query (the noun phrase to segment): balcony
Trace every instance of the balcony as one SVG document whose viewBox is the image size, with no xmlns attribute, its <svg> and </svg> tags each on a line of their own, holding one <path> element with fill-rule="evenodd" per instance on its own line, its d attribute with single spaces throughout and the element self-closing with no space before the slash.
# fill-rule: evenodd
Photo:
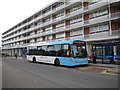
<svg viewBox="0 0 120 90">
<path fill-rule="evenodd" d="M 83 35 L 79 35 L 79 36 L 70 37 L 67 39 L 72 40 L 83 40 L 83 38 L 84 40 Z"/>
<path fill-rule="evenodd" d="M 108 39 L 109 35 L 109 31 L 104 31 L 106 32 L 101 32 L 92 34 L 84 35 L 84 39 L 88 41 L 101 40 Z"/>
<path fill-rule="evenodd" d="M 53 30 L 52 29 L 52 34 L 65 31 L 65 27 L 59 27 L 61 28 L 57 28 Z"/>
<path fill-rule="evenodd" d="M 65 4 L 62 5 L 53 9 L 52 12 L 53 13 L 58 12 L 56 11 L 62 10 L 65 6 Z"/>
<path fill-rule="evenodd" d="M 110 36 L 110 31 L 98 32 L 97 34 L 97 32 L 93 34 L 84 35 L 84 39 L 87 41 L 94 41 L 105 40 L 114 39 L 118 39 L 119 38 L 120 30 L 116 30 L 112 31 L 112 33 Z"/>
<path fill-rule="evenodd" d="M 18 36 L 26 33 L 29 32 L 33 31 L 35 28 L 35 27 L 32 27 L 32 28 L 25 30 L 19 33 L 13 35 L 5 39 L 3 40 L 5 40 Z M 37 28 L 38 27 L 36 27 L 36 28 Z"/>
<path fill-rule="evenodd" d="M 83 13 L 83 9 L 81 9 L 83 8 L 79 9 L 75 11 L 73 11 L 69 14 L 65 15 L 66 19 L 71 17 L 76 16 Z"/>
<path fill-rule="evenodd" d="M 52 23 L 52 20 L 44 22 L 41 26 L 43 27 L 48 25 Z"/>
<path fill-rule="evenodd" d="M 34 23 L 35 22 L 42 18 L 42 16 L 37 16 L 39 17 L 35 18 L 28 22 L 28 24 Z"/>
<path fill-rule="evenodd" d="M 111 32 L 111 36 L 118 36 L 119 35 L 120 37 L 120 27 L 119 29 L 113 30 Z"/>
<path fill-rule="evenodd" d="M 28 25 L 28 23 L 27 23 L 23 25 L 22 25 L 19 27 L 11 31 L 4 35 L 3 36 L 3 37 L 12 33 L 21 28 L 23 28 L 23 27 Z"/>
<path fill-rule="evenodd" d="M 65 19 L 65 15 L 59 17 L 58 18 L 52 19 L 52 23 L 55 23 L 61 21 Z"/>
<path fill-rule="evenodd" d="M 111 13 L 110 15 L 111 19 L 119 19 L 120 17 L 120 12 L 114 12 L 116 13 Z"/>
<path fill-rule="evenodd" d="M 111 3 L 119 2 L 120 0 L 109 0 L 110 4 Z"/>
<path fill-rule="evenodd" d="M 93 4 L 86 7 L 84 7 L 84 12 L 86 12 L 90 10 L 95 10 L 93 9 L 99 8 L 103 6 L 108 5 L 108 0 L 102 0 L 98 1 L 98 2 Z"/>
<path fill-rule="evenodd" d="M 52 10 L 49 10 L 51 11 L 47 12 L 40 17 L 43 18 L 51 14 L 52 12 Z"/>
<path fill-rule="evenodd" d="M 22 48 L 27 47 L 28 44 L 20 44 L 20 45 L 8 46 L 1 48 L 4 49 L 9 49 L 18 48 Z"/>
<path fill-rule="evenodd" d="M 64 8 L 65 8 L 75 3 L 76 2 L 70 2 L 66 4 L 65 3 L 62 5 L 52 10 L 52 13 L 54 13 L 63 9 Z"/>
<path fill-rule="evenodd" d="M 96 20 L 98 24 L 99 23 L 105 22 L 109 20 L 109 15 L 105 15 L 103 16 L 102 16 L 95 18 L 84 21 L 84 26 L 89 25 L 96 24 Z"/>
<path fill-rule="evenodd" d="M 65 27 L 66 30 L 75 29 L 75 28 L 79 28 L 83 26 L 83 22 L 79 22 L 79 23 L 72 24 Z"/>
<path fill-rule="evenodd" d="M 43 25 L 41 24 L 36 26 L 35 25 L 34 29 L 31 29 L 34 30 L 35 30 L 41 27 Z M 31 30 L 27 30 L 30 31 L 31 31 Z"/>
</svg>

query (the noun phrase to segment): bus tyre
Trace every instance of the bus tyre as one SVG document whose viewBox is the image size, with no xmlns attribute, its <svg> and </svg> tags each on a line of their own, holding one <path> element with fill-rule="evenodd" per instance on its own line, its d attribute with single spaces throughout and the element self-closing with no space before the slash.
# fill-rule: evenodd
<svg viewBox="0 0 120 90">
<path fill-rule="evenodd" d="M 33 58 L 33 63 L 35 63 L 36 62 L 36 58 L 34 56 Z"/>
<path fill-rule="evenodd" d="M 57 58 L 55 61 L 55 65 L 58 66 L 60 65 L 60 62 Z"/>
</svg>

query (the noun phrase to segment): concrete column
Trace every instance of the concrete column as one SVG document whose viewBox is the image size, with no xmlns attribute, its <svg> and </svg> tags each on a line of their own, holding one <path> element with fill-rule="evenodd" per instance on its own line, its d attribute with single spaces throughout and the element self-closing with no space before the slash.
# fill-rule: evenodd
<svg viewBox="0 0 120 90">
<path fill-rule="evenodd" d="M 15 54 L 15 52 L 13 48 L 12 50 L 12 56 L 16 55 Z"/>
<path fill-rule="evenodd" d="M 10 50 L 8 50 L 8 55 L 10 55 Z"/>
<path fill-rule="evenodd" d="M 19 49 L 19 56 L 21 56 L 21 49 Z"/>
<path fill-rule="evenodd" d="M 111 20 L 109 20 L 109 30 L 110 34 L 109 32 L 110 36 L 112 35 L 111 24 Z M 111 15 L 110 4 L 108 5 L 109 11 L 109 18 L 111 18 Z"/>
<path fill-rule="evenodd" d="M 12 49 L 11 50 L 10 49 L 11 53 L 10 55 L 12 56 Z"/>
</svg>

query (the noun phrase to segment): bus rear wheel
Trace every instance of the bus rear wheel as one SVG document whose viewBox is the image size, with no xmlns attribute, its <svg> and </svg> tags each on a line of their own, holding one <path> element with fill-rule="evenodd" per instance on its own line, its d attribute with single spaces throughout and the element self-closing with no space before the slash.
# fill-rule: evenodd
<svg viewBox="0 0 120 90">
<path fill-rule="evenodd" d="M 33 58 L 33 63 L 35 63 L 36 62 L 36 58 L 34 56 Z"/>
<path fill-rule="evenodd" d="M 60 65 L 60 62 L 57 58 L 55 61 L 55 65 L 58 66 Z"/>
</svg>

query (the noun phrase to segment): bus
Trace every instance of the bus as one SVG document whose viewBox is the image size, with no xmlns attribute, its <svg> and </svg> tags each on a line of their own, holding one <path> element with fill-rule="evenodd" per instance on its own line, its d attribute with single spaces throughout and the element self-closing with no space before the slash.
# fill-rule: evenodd
<svg viewBox="0 0 120 90">
<path fill-rule="evenodd" d="M 58 65 L 70 66 L 83 65 L 87 65 L 88 63 L 88 57 L 86 45 L 86 42 L 81 40 L 64 40 L 66 41 L 61 41 L 45 42 L 40 42 L 36 44 L 34 44 L 28 45 L 27 50 L 27 60 L 31 61 L 35 63 L 36 62 L 40 62 L 53 64 Z"/>
</svg>

